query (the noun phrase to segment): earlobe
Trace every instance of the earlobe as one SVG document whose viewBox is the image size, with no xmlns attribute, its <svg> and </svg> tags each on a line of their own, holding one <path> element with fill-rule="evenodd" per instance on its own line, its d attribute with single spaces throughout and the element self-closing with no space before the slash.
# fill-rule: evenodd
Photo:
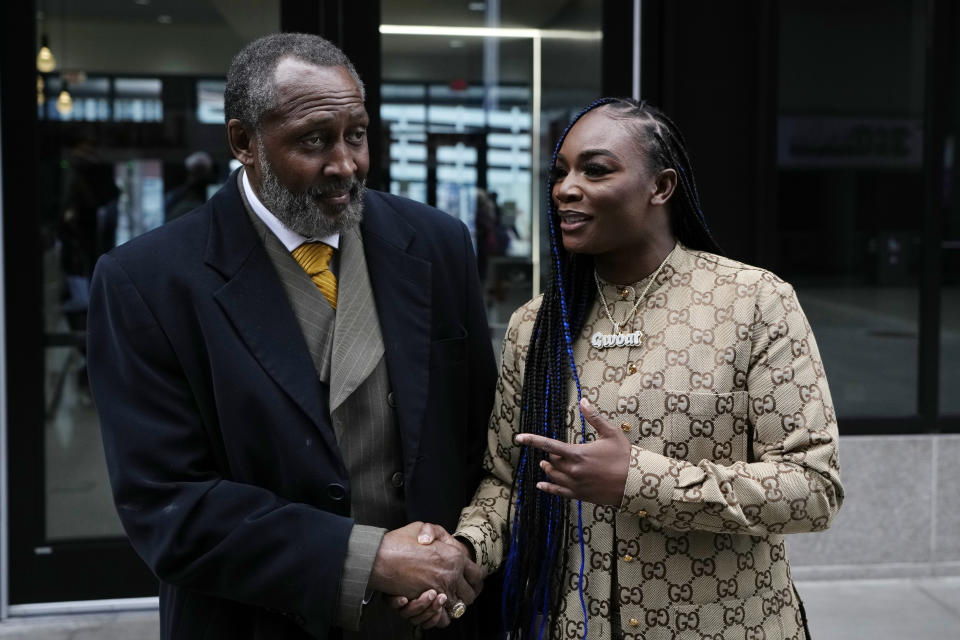
<svg viewBox="0 0 960 640">
<path fill-rule="evenodd" d="M 230 119 L 227 124 L 227 131 L 228 143 L 235 158 L 245 166 L 253 164 L 255 155 L 253 138 L 248 132 L 242 123 L 236 119 Z"/>
</svg>

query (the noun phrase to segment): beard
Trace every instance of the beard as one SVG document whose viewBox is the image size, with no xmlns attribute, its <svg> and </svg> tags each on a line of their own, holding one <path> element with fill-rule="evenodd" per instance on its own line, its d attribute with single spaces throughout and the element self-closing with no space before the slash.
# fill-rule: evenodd
<svg viewBox="0 0 960 640">
<path fill-rule="evenodd" d="M 363 217 L 363 199 L 365 191 L 365 180 L 354 177 L 346 179 L 335 179 L 321 185 L 311 187 L 301 192 L 292 191 L 282 184 L 273 170 L 261 145 L 256 145 L 261 175 L 261 181 L 259 197 L 266 208 L 288 229 L 307 238 L 322 238 L 343 232 L 359 225 Z M 329 205 L 321 203 L 323 197 L 348 190 L 350 196 L 349 203 L 342 205 Z"/>
</svg>

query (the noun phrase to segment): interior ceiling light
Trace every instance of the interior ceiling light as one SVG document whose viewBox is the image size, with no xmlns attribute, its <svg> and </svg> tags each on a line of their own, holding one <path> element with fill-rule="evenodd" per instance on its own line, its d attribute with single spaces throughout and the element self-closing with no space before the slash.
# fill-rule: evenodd
<svg viewBox="0 0 960 640">
<path fill-rule="evenodd" d="M 163 14 L 157 17 L 157 21 L 162 24 L 171 24 L 173 21 L 172 16 L 167 14 Z"/>
<path fill-rule="evenodd" d="M 64 117 L 71 112 L 73 108 L 73 102 L 69 90 L 68 82 L 63 70 L 61 70 L 61 90 L 57 100 L 56 107 L 57 111 Z M 61 3 L 61 13 L 60 17 L 61 27 L 61 42 L 64 64 L 67 58 L 66 53 L 66 42 L 65 23 L 66 25 L 65 15 L 64 0 Z"/>
<path fill-rule="evenodd" d="M 48 73 L 52 71 L 56 68 L 56 60 L 50 48 L 45 27 L 41 33 L 41 45 L 37 55 L 36 62 L 37 70 L 43 73 Z M 46 15 L 46 11 L 42 8 L 37 14 L 37 19 L 44 22 Z"/>
<path fill-rule="evenodd" d="M 69 89 L 68 83 L 65 78 L 62 81 L 62 88 L 57 100 L 56 106 L 57 112 L 64 116 L 68 115 L 73 110 L 73 101 L 68 89 Z"/>
<path fill-rule="evenodd" d="M 37 70 L 43 73 L 51 73 L 56 67 L 56 60 L 49 46 L 48 38 L 46 33 L 43 33 L 41 37 L 41 46 L 37 55 L 36 62 Z"/>
<path fill-rule="evenodd" d="M 486 10 L 486 2 L 471 2 L 467 4 L 470 11 L 476 11 L 478 12 Z"/>
<path fill-rule="evenodd" d="M 379 30 L 382 35 L 412 35 L 458 37 L 485 37 L 518 38 L 563 39 L 580 40 L 602 40 L 602 31 L 519 28 L 468 27 L 423 25 L 403 25 L 381 24 Z"/>
</svg>

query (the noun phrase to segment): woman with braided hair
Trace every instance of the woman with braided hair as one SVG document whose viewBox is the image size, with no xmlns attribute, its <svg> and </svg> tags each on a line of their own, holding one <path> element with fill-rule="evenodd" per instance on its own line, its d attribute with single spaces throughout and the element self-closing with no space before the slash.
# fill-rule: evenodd
<svg viewBox="0 0 960 640">
<path fill-rule="evenodd" d="M 800 640 L 807 637 L 805 614 L 792 583 L 783 534 L 827 529 L 841 503 L 836 421 L 818 348 L 791 286 L 769 272 L 722 257 L 704 219 L 685 143 L 675 124 L 658 109 L 632 100 L 603 99 L 579 113 L 557 144 L 550 181 L 548 217 L 554 264 L 545 292 L 513 313 L 506 336 L 485 461 L 487 473 L 454 533 L 488 573 L 504 569 L 503 618 L 512 638 L 565 638 Z"/>
</svg>

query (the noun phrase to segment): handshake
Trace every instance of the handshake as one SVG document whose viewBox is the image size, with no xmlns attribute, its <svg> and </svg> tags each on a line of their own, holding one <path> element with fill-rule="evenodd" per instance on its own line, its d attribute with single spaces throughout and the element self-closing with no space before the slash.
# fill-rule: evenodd
<svg viewBox="0 0 960 640">
<path fill-rule="evenodd" d="M 411 623 L 425 629 L 448 626 L 452 619 L 459 618 L 481 591 L 484 577 L 482 569 L 473 561 L 470 549 L 439 526 L 427 523 L 414 522 L 404 527 L 387 532 L 383 538 L 375 559 L 369 581 L 370 588 L 385 594 L 392 594 L 388 600 L 389 604 Z"/>
</svg>

